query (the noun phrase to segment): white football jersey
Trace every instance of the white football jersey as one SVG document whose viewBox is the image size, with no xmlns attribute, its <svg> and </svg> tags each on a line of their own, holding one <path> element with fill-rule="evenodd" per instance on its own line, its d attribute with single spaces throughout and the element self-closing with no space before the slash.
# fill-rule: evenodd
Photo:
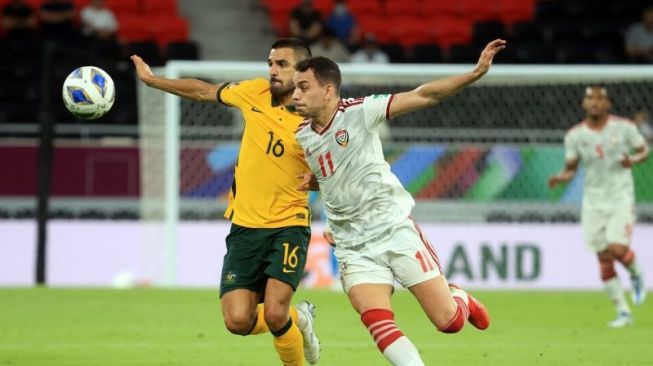
<svg viewBox="0 0 653 366">
<path fill-rule="evenodd" d="M 300 124 L 296 137 L 303 150 L 310 169 L 317 178 L 325 205 L 328 218 L 328 223 L 339 249 L 348 248 L 365 243 L 384 233 L 408 217 L 414 205 L 414 200 L 391 171 L 390 166 L 385 160 L 378 132 L 380 125 L 386 121 L 393 95 L 373 95 L 363 98 L 341 100 L 337 110 L 326 126 L 321 131 L 308 120 Z"/>
<path fill-rule="evenodd" d="M 610 115 L 606 124 L 603 129 L 599 131 L 591 129 L 586 122 L 581 122 L 566 133 L 565 140 L 565 152 L 567 161 L 578 160 L 584 165 L 585 169 L 583 204 L 585 208 L 609 208 L 615 205 L 634 204 L 634 185 L 631 169 L 625 168 L 621 165 L 624 155 L 634 149 L 642 146 L 646 143 L 635 125 L 628 120 L 620 117 Z"/>
</svg>

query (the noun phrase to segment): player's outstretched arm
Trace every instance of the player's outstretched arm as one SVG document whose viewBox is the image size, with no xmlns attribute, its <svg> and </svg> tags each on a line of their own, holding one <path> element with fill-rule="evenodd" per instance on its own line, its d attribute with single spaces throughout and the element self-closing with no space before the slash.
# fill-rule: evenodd
<svg viewBox="0 0 653 366">
<path fill-rule="evenodd" d="M 561 183 L 565 183 L 573 179 L 576 173 L 578 166 L 578 160 L 571 161 L 567 161 L 563 170 L 557 174 L 550 177 L 548 181 L 548 187 L 553 188 Z"/>
<path fill-rule="evenodd" d="M 151 70 L 148 64 L 143 61 L 138 55 L 132 55 L 131 59 L 134 64 L 138 76 L 147 86 L 161 90 L 188 99 L 200 102 L 217 102 L 217 92 L 223 84 L 212 84 L 196 79 L 168 79 L 154 75 Z"/>
<path fill-rule="evenodd" d="M 390 107 L 389 113 L 392 118 L 403 114 L 435 105 L 447 98 L 455 94 L 465 87 L 473 83 L 487 73 L 491 66 L 494 56 L 499 52 L 506 47 L 506 41 L 501 39 L 496 39 L 486 45 L 480 56 L 475 68 L 470 72 L 464 74 L 444 78 L 432 81 L 422 85 L 411 91 L 396 94 Z"/>
</svg>

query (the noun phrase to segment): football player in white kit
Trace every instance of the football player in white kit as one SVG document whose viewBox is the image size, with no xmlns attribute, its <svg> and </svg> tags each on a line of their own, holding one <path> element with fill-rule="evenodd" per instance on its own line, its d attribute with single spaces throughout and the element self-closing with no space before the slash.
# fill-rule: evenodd
<svg viewBox="0 0 653 366">
<path fill-rule="evenodd" d="M 447 333 L 459 332 L 467 320 L 478 329 L 486 329 L 491 319 L 483 305 L 464 291 L 447 283 L 435 251 L 418 227 L 409 216 L 414 205 L 412 197 L 402 186 L 385 161 L 378 132 L 380 125 L 389 119 L 413 111 L 435 105 L 479 79 L 489 70 L 494 56 L 505 47 L 505 41 L 498 39 L 488 44 L 483 51 L 475 68 L 471 72 L 428 82 L 411 91 L 390 95 L 373 95 L 357 99 L 340 99 L 341 74 L 338 65 L 324 57 L 311 58 L 297 64 L 294 80 L 296 88 L 292 97 L 297 111 L 308 119 L 299 125 L 296 136 L 311 170 L 305 177 L 299 189 L 320 189 L 324 200 L 336 256 L 339 262 L 343 287 L 352 304 L 383 354 L 393 365 L 410 366 L 424 365 L 417 350 L 396 325 L 391 305 L 391 298 L 395 279 L 412 292 L 433 324 L 441 331 Z"/>
<path fill-rule="evenodd" d="M 549 178 L 549 186 L 554 187 L 560 183 L 567 182 L 574 177 L 580 162 L 585 166 L 585 173 L 581 220 L 584 239 L 589 249 L 597 253 L 600 266 L 601 277 L 611 300 L 615 304 L 618 315 L 616 319 L 608 323 L 612 327 L 622 327 L 633 323 L 633 317 L 625 297 L 614 267 L 615 260 L 621 263 L 630 273 L 632 285 L 632 299 L 634 304 L 639 305 L 644 301 L 646 295 L 641 266 L 637 263 L 633 250 L 629 247 L 635 218 L 634 207 L 635 203 L 633 178 L 630 167 L 646 159 L 650 151 L 634 123 L 626 119 L 609 114 L 611 103 L 606 89 L 598 86 L 589 86 L 586 90 L 582 105 L 586 113 L 585 119 L 567 132 L 564 140 L 566 164 L 561 172 Z"/>
</svg>

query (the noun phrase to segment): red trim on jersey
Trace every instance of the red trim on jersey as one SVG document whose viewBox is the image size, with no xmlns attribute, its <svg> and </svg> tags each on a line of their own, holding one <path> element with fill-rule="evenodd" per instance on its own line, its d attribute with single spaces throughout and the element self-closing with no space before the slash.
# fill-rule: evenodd
<svg viewBox="0 0 653 366">
<path fill-rule="evenodd" d="M 393 94 L 392 94 L 389 99 L 386 108 L 386 119 L 389 120 L 391 119 L 390 112 L 390 106 L 394 99 L 395 95 Z"/>
<path fill-rule="evenodd" d="M 297 133 L 304 128 L 309 125 L 310 125 L 311 121 L 310 119 L 305 119 L 299 124 L 297 129 L 296 129 L 295 133 Z"/>
<path fill-rule="evenodd" d="M 339 107 L 338 109 L 335 110 L 331 118 L 327 124 L 320 130 L 317 129 L 312 120 L 311 121 L 311 127 L 314 132 L 322 136 L 329 129 L 333 122 L 338 111 L 340 111 Z"/>
</svg>

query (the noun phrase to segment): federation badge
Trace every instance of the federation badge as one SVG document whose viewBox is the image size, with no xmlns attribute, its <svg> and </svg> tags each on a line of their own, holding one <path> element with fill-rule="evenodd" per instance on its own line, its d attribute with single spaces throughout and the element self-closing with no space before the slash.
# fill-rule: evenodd
<svg viewBox="0 0 653 366">
<path fill-rule="evenodd" d="M 335 134 L 335 139 L 338 144 L 343 147 L 347 146 L 349 140 L 349 136 L 347 130 L 341 129 L 342 130 L 338 130 Z"/>
</svg>

